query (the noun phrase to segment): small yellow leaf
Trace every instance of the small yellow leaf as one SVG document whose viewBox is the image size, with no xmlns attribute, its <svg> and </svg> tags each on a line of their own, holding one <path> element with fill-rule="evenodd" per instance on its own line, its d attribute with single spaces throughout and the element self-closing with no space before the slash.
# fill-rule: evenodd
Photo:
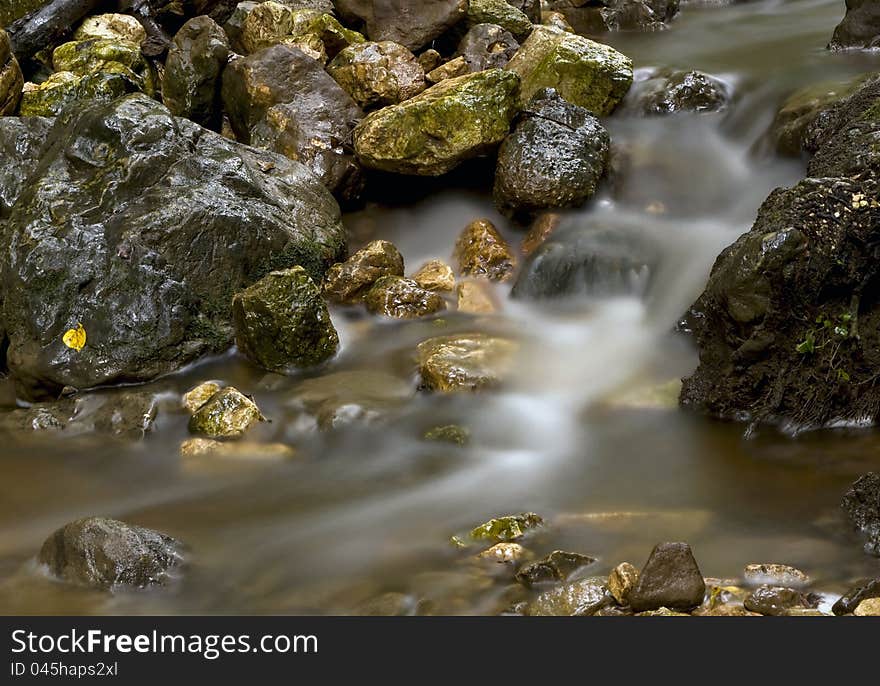
<svg viewBox="0 0 880 686">
<path fill-rule="evenodd" d="M 66 346 L 80 352 L 86 343 L 86 332 L 81 323 L 78 323 L 76 328 L 69 329 L 63 336 L 62 340 Z"/>
</svg>

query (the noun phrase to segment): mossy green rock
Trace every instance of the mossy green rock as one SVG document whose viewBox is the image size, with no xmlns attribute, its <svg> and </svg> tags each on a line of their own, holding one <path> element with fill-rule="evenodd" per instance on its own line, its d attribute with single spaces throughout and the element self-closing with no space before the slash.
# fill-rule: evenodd
<svg viewBox="0 0 880 686">
<path fill-rule="evenodd" d="M 284 4 L 269 0 L 256 6 L 248 13 L 243 22 L 239 39 L 244 49 L 250 54 L 265 48 L 282 43 L 296 46 L 314 58 L 323 62 L 336 56 L 340 50 L 350 45 L 364 42 L 365 38 L 361 34 L 344 27 L 331 15 L 310 9 L 294 9 Z"/>
<path fill-rule="evenodd" d="M 264 420 L 256 404 L 249 398 L 233 387 L 227 387 L 217 392 L 192 415 L 189 422 L 189 429 L 192 433 L 213 438 L 227 439 L 240 437 L 255 424 Z"/>
<path fill-rule="evenodd" d="M 108 102 L 127 94 L 139 90 L 137 84 L 124 74 L 101 72 L 84 75 L 80 75 L 67 71 L 53 73 L 46 81 L 39 84 L 26 83 L 22 95 L 20 109 L 20 116 L 33 116 L 52 117 L 57 115 L 67 106 L 74 102 L 89 100 Z"/>
<path fill-rule="evenodd" d="M 83 76 L 100 72 L 124 75 L 137 85 L 138 89 L 151 96 L 156 93 L 158 81 L 153 69 L 141 54 L 140 46 L 133 42 L 120 39 L 107 39 L 93 38 L 84 40 L 67 42 L 57 47 L 52 54 L 52 60 L 55 71 L 67 71 Z"/>
<path fill-rule="evenodd" d="M 415 56 L 406 47 L 390 41 L 362 43 L 346 47 L 328 64 L 327 71 L 358 104 L 363 107 L 394 105 L 418 95 L 426 88 L 425 73 Z"/>
<path fill-rule="evenodd" d="M 301 266 L 273 272 L 233 297 L 233 319 L 237 346 L 250 360 L 268 370 L 282 373 L 294 367 L 306 367 L 318 364 L 333 356 L 338 348 L 339 339 L 319 289 Z"/>
<path fill-rule="evenodd" d="M 532 29 L 532 23 L 527 15 L 505 0 L 470 0 L 467 15 L 467 25 L 471 27 L 481 24 L 493 24 L 501 27 L 518 38 L 524 38 Z"/>
<path fill-rule="evenodd" d="M 18 105 L 23 85 L 23 76 L 19 65 L 11 50 L 11 46 L 8 35 L 0 27 L 0 116 L 6 116 L 14 114 Z"/>
<path fill-rule="evenodd" d="M 464 446 L 470 442 L 471 435 L 469 429 L 459 425 L 451 424 L 431 428 L 426 431 L 423 436 L 424 440 L 433 442 L 448 443 L 460 446 Z"/>
<path fill-rule="evenodd" d="M 417 175 L 440 175 L 449 171 L 465 160 L 487 152 L 500 143 L 508 133 L 511 120 L 516 112 L 520 78 L 512 72 L 496 69 L 444 80 L 410 100 L 377 111 L 367 116 L 354 130 L 355 150 L 363 166 L 385 171 Z"/>
<path fill-rule="evenodd" d="M 202 355 L 227 349 L 232 344 L 231 297 L 272 271 L 302 265 L 316 280 L 345 254 L 345 235 L 338 206 L 329 193 L 305 167 L 284 157 L 235 143 L 186 120 L 173 117 L 163 105 L 139 93 L 109 102 L 78 102 L 63 111 L 47 134 L 37 164 L 7 212 L 1 231 L 5 247 L 0 259 L 0 282 L 3 288 L 2 319 L 8 338 L 6 363 L 24 398 L 55 397 L 65 385 L 80 389 L 123 382 L 146 381 L 175 370 Z M 86 334 L 85 346 L 75 350 L 64 343 L 65 332 L 80 325 Z"/>
<path fill-rule="evenodd" d="M 580 36 L 549 27 L 540 26 L 535 28 L 506 67 L 521 77 L 520 104 L 524 105 L 542 88 L 555 88 L 561 97 L 572 104 L 583 107 L 600 116 L 609 115 L 626 94 L 633 81 L 633 68 L 631 60 L 611 47 Z"/>
<path fill-rule="evenodd" d="M 523 537 L 526 533 L 543 526 L 544 522 L 543 518 L 532 512 L 494 518 L 476 527 L 470 531 L 469 536 L 472 541 L 488 541 L 493 543 L 514 541 Z"/>
</svg>

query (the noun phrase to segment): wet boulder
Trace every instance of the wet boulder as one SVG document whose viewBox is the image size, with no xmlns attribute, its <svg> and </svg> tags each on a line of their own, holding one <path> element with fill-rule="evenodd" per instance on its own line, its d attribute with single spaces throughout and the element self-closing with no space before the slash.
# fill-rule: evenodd
<svg viewBox="0 0 880 686">
<path fill-rule="evenodd" d="M 158 89 L 158 78 L 154 69 L 141 53 L 140 45 L 129 40 L 117 39 L 90 38 L 84 40 L 70 41 L 59 46 L 52 52 L 52 63 L 56 72 L 70 72 L 79 76 L 86 76 L 100 74 L 110 74 L 122 76 L 132 83 L 134 87 L 150 96 L 154 95 Z"/>
<path fill-rule="evenodd" d="M 877 75 L 868 74 L 842 81 L 832 81 L 809 85 L 791 94 L 780 107 L 769 130 L 769 137 L 775 148 L 780 154 L 798 156 L 813 145 L 807 138 L 807 132 L 818 119 L 828 116 L 833 107 L 862 87 L 868 81 Z"/>
<path fill-rule="evenodd" d="M 442 296 L 435 292 L 423 288 L 414 280 L 398 276 L 383 276 L 375 282 L 364 297 L 364 302 L 368 311 L 375 314 L 398 319 L 413 319 L 429 315 L 446 309 L 446 303 Z"/>
<path fill-rule="evenodd" d="M 554 88 L 566 101 L 584 108 L 599 116 L 609 115 L 626 94 L 632 82 L 633 72 L 631 60 L 609 46 L 553 28 L 541 26 L 535 28 L 508 64 L 506 68 L 519 75 L 521 80 L 520 104 L 524 105 L 539 91 L 545 88 Z"/>
<path fill-rule="evenodd" d="M 394 105 L 416 96 L 426 88 L 425 73 L 415 56 L 404 46 L 389 41 L 357 43 L 344 49 L 327 65 L 327 71 L 360 106 L 366 108 Z"/>
<path fill-rule="evenodd" d="M 147 39 L 147 34 L 140 22 L 133 15 L 109 13 L 107 14 L 93 15 L 85 18 L 73 35 L 73 40 L 85 40 L 91 38 L 125 40 L 139 45 Z"/>
<path fill-rule="evenodd" d="M 424 264 L 410 277 L 423 288 L 432 291 L 452 291 L 455 286 L 455 279 L 453 270 L 449 265 L 440 260 L 435 259 L 429 261 Z"/>
<path fill-rule="evenodd" d="M 12 115 L 16 112 L 23 85 L 23 76 L 18 62 L 13 54 L 8 36 L 4 30 L 0 27 L 0 117 Z"/>
<path fill-rule="evenodd" d="M 414 51 L 426 45 L 466 18 L 468 7 L 468 0 L 420 0 L 402 3 L 398 0 L 335 0 L 334 4 L 341 17 L 346 21 L 364 23 L 366 35 L 373 41 L 382 41 L 389 40 L 401 44 Z"/>
<path fill-rule="evenodd" d="M 488 279 L 494 281 L 505 281 L 512 277 L 516 262 L 516 257 L 509 245 L 490 221 L 485 219 L 479 219 L 468 224 L 456 240 L 453 256 L 459 271 L 462 275 Z"/>
<path fill-rule="evenodd" d="M 679 0 L 603 0 L 599 3 L 582 0 L 549 0 L 546 5 L 550 10 L 560 12 L 572 26 L 577 33 L 592 34 L 607 31 L 650 31 L 663 30 L 679 11 Z"/>
<path fill-rule="evenodd" d="M 52 119 L 41 117 L 23 117 L 0 117 L 0 157 L 4 162 L 0 167 L 0 217 L 4 216 L 12 206 L 24 188 L 25 181 L 37 166 L 40 158 L 40 151 L 53 124 Z"/>
<path fill-rule="evenodd" d="M 419 369 L 422 387 L 428 390 L 446 393 L 462 391 L 477 391 L 490 389 L 499 386 L 511 373 L 519 345 L 510 339 L 480 334 L 460 334 L 431 338 L 418 345 Z"/>
<path fill-rule="evenodd" d="M 91 517 L 72 522 L 57 530 L 45 541 L 38 555 L 38 563 L 46 565 L 53 575 L 70 583 L 106 590 L 122 587 L 142 588 L 167 583 L 176 567 L 182 563 L 182 543 L 162 533 L 116 520 L 99 517 Z"/>
<path fill-rule="evenodd" d="M 466 24 L 469 28 L 482 24 L 491 24 L 499 26 L 518 38 L 525 38 L 532 29 L 532 22 L 525 13 L 506 0 L 470 0 L 468 6 Z"/>
<path fill-rule="evenodd" d="M 305 165 L 338 197 L 348 199 L 358 195 L 361 187 L 360 170 L 348 146 L 352 128 L 363 115 L 356 103 L 318 63 L 298 49 L 287 45 L 276 45 L 241 59 L 232 60 L 222 74 L 222 99 L 238 141 L 280 153 Z"/>
<path fill-rule="evenodd" d="M 302 264 L 316 280 L 345 252 L 345 236 L 336 202 L 307 168 L 280 156 L 239 145 L 183 119 L 174 118 L 164 106 L 140 94 L 107 103 L 86 102 L 65 110 L 48 132 L 38 165 L 10 210 L 2 231 L 6 249 L 0 262 L 0 279 L 3 285 L 2 319 L 8 338 L 6 363 L 24 397 L 55 396 L 64 385 L 80 389 L 115 383 L 145 381 L 175 370 L 204 354 L 224 350 L 232 344 L 231 296 L 274 269 Z"/>
<path fill-rule="evenodd" d="M 530 616 L 591 616 L 611 602 L 603 577 L 591 577 L 552 588 L 538 595 L 526 608 L 526 614 Z"/>
<path fill-rule="evenodd" d="M 227 38 L 220 26 L 207 16 L 200 16 L 187 21 L 175 36 L 168 53 L 162 85 L 162 98 L 165 105 L 176 116 L 186 117 L 208 128 L 218 130 L 222 119 L 222 107 L 220 97 L 220 76 L 231 54 L 231 49 Z"/>
<path fill-rule="evenodd" d="M 394 244 L 388 241 L 377 240 L 369 243 L 345 261 L 335 264 L 328 270 L 323 283 L 324 296 L 333 302 L 344 304 L 352 304 L 360 302 L 376 281 L 385 276 L 395 276 L 402 277 L 404 273 L 404 259 Z"/>
<path fill-rule="evenodd" d="M 762 585 L 750 593 L 744 600 L 745 609 L 767 616 L 780 616 L 785 615 L 792 610 L 801 609 L 814 609 L 817 605 L 815 599 L 797 590 L 781 586 L 767 585 Z"/>
<path fill-rule="evenodd" d="M 233 439 L 238 438 L 245 434 L 250 428 L 264 419 L 259 409 L 253 400 L 236 389 L 230 386 L 222 389 L 214 394 L 193 413 L 189 422 L 189 429 L 191 433 L 217 439 Z"/>
<path fill-rule="evenodd" d="M 62 71 L 55 73 L 39 84 L 28 82 L 23 87 L 19 112 L 20 116 L 37 117 L 54 117 L 73 102 L 92 100 L 110 102 L 124 95 L 139 91 L 138 86 L 123 74 L 102 72 L 84 75 L 78 75 L 68 71 Z"/>
<path fill-rule="evenodd" d="M 563 226 L 553 231 L 527 258 L 511 292 L 512 298 L 537 299 L 585 296 L 627 295 L 646 296 L 660 264 L 660 248 L 651 237 L 633 227 L 579 224 Z"/>
<path fill-rule="evenodd" d="M 874 472 L 869 472 L 855 481 L 843 496 L 841 505 L 852 526 L 866 537 L 865 551 L 880 558 L 880 473 Z"/>
<path fill-rule="evenodd" d="M 594 195 L 607 168 L 610 144 L 610 137 L 598 119 L 585 109 L 567 102 L 553 89 L 539 90 L 519 115 L 513 131 L 505 140 L 499 151 L 493 194 L 496 206 L 504 215 L 526 218 L 546 209 L 578 207 Z"/>
<path fill-rule="evenodd" d="M 182 406 L 192 415 L 216 393 L 220 391 L 222 386 L 216 382 L 210 381 L 199 384 L 182 395 L 181 402 Z"/>
<path fill-rule="evenodd" d="M 880 598 L 880 576 L 863 582 L 847 591 L 832 607 L 832 612 L 836 615 L 843 615 L 853 613 L 858 606 L 866 600 Z"/>
<path fill-rule="evenodd" d="M 846 13 L 843 19 L 836 27 L 828 47 L 833 50 L 875 48 L 880 46 L 880 5 L 872 0 L 846 0 Z"/>
<path fill-rule="evenodd" d="M 662 115 L 683 112 L 703 113 L 720 111 L 726 108 L 729 103 L 731 95 L 729 86 L 721 80 L 703 72 L 691 70 L 687 71 L 664 69 L 650 71 L 636 81 L 628 94 L 623 106 L 625 111 L 646 115 Z"/>
<path fill-rule="evenodd" d="M 236 343 L 239 349 L 250 361 L 267 370 L 282 373 L 291 369 L 317 365 L 332 357 L 338 349 L 339 339 L 320 291 L 303 267 L 297 266 L 289 269 L 271 272 L 256 283 L 235 295 L 232 301 L 232 312 Z"/>
<path fill-rule="evenodd" d="M 701 604 L 705 593 L 705 582 L 689 545 L 681 542 L 658 544 L 653 550 L 648 560 L 638 576 L 638 580 L 628 594 L 628 601 L 632 608 L 638 612 L 664 608 L 683 610 L 691 609 Z"/>
<path fill-rule="evenodd" d="M 453 536 L 453 543 L 459 546 L 466 546 L 481 542 L 490 542 L 494 543 L 515 541 L 523 538 L 526 534 L 534 532 L 544 526 L 544 521 L 542 517 L 532 512 L 526 512 L 518 514 L 509 515 L 493 518 L 475 527 L 466 536 Z"/>
<path fill-rule="evenodd" d="M 487 23 L 481 23 L 471 27 L 458 44 L 457 54 L 464 58 L 470 72 L 482 71 L 488 69 L 505 67 L 520 47 L 515 37 L 507 30 L 495 24 Z"/>
<path fill-rule="evenodd" d="M 341 50 L 350 45 L 364 42 L 364 37 L 360 34 L 344 27 L 332 15 L 309 9 L 295 9 L 284 4 L 269 0 L 253 8 L 243 20 L 238 40 L 247 53 L 251 54 L 273 45 L 284 44 L 296 47 L 322 64 L 335 57 Z"/>
<path fill-rule="evenodd" d="M 363 166 L 384 171 L 406 174 L 434 176 L 446 173 L 465 160 L 489 152 L 502 141 L 507 134 L 516 109 L 519 80 L 515 74 L 497 68 L 442 81 L 410 100 L 374 112 L 366 117 L 354 130 L 354 147 Z"/>
</svg>

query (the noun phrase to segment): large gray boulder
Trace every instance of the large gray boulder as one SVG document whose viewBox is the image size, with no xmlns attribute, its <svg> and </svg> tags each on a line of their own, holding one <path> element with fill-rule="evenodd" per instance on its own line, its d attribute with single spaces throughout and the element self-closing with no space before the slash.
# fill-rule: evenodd
<svg viewBox="0 0 880 686">
<path fill-rule="evenodd" d="M 846 0 L 846 13 L 843 19 L 835 29 L 833 36 L 828 46 L 831 50 L 848 49 L 876 48 L 880 45 L 880 4 L 874 0 Z"/>
<path fill-rule="evenodd" d="M 363 22 L 366 35 L 373 41 L 393 41 L 401 44 L 412 50 L 416 50 L 428 44 L 464 19 L 468 10 L 468 0 L 335 0 L 336 9 L 340 16 L 348 22 Z"/>
<path fill-rule="evenodd" d="M 146 381 L 174 370 L 204 354 L 223 350 L 231 344 L 230 307 L 233 294 L 275 269 L 301 264 L 319 281 L 327 267 L 343 257 L 346 243 L 337 203 L 313 174 L 300 164 L 274 154 L 239 145 L 183 119 L 174 118 L 164 106 L 143 95 L 132 95 L 110 103 L 82 102 L 64 111 L 49 131 L 37 166 L 28 176 L 1 229 L 5 249 L 0 260 L 2 292 L 2 325 L 9 343 L 5 361 L 22 394 L 30 399 L 55 395 L 66 385 L 81 389 L 114 383 Z"/>
</svg>

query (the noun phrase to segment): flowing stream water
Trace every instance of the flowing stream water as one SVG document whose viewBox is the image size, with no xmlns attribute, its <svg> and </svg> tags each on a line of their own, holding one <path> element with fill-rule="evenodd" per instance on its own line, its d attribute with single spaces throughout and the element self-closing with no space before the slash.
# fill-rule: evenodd
<svg viewBox="0 0 880 686">
<path fill-rule="evenodd" d="M 705 70 L 729 82 L 735 97 L 725 113 L 644 118 L 616 115 L 607 121 L 615 145 L 635 160 L 624 181 L 567 220 L 643 233 L 662 245 L 664 260 L 648 298 L 579 299 L 561 308 L 506 300 L 498 316 L 475 319 L 446 314 L 441 321 L 387 322 L 340 310 L 333 313 L 344 347 L 329 367 L 304 377 L 356 369 L 370 374 L 350 396 L 383 409 L 383 419 L 320 432 L 294 399 L 302 379 L 266 376 L 232 353 L 202 363 L 158 384 L 170 398 L 205 379 L 221 379 L 254 396 L 268 419 L 254 437 L 295 445 L 298 456 L 284 461 L 181 458 L 177 447 L 187 436 L 185 413 L 165 411 L 142 442 L 36 433 L 3 436 L 0 488 L 0 610 L 11 613 L 347 613 L 385 592 L 407 593 L 440 613 L 498 613 L 509 600 L 507 583 L 475 573 L 448 537 L 500 514 L 534 510 L 551 524 L 533 544 L 537 554 L 560 548 L 599 558 L 589 573 L 601 574 L 625 559 L 640 567 L 656 542 L 688 540 L 705 576 L 734 577 L 750 562 L 785 562 L 807 571 L 822 592 L 842 592 L 855 578 L 880 575 L 880 560 L 866 556 L 837 509 L 840 495 L 857 475 L 880 466 L 880 435 L 873 429 L 842 429 L 789 435 L 765 428 L 746 437 L 743 425 L 716 422 L 678 410 L 614 401 L 633 389 L 681 378 L 694 368 L 697 356 L 689 341 L 671 328 L 701 290 L 717 253 L 750 227 L 760 203 L 773 187 L 791 184 L 804 174 L 804 161 L 779 159 L 763 144 L 765 132 L 783 98 L 796 87 L 880 68 L 880 54 L 827 52 L 825 46 L 845 7 L 840 0 L 765 0 L 734 5 L 686 4 L 668 30 L 651 34 L 619 33 L 600 38 L 630 56 L 638 69 L 667 66 Z M 106 595 L 49 580 L 33 559 L 48 533 L 76 517 L 100 514 L 155 528 L 185 541 L 189 550 L 186 572 L 169 588 Z M 448 258 L 456 236 L 471 219 L 490 217 L 513 243 L 523 235 L 494 212 L 489 188 L 463 173 L 446 184 L 400 184 L 346 218 L 353 250 L 374 237 L 396 242 L 411 271 L 428 258 Z M 416 391 L 415 344 L 439 332 L 474 329 L 518 333 L 527 341 L 510 384 L 495 394 L 439 396 Z M 420 440 L 425 428 L 449 422 L 467 425 L 473 439 L 463 448 Z"/>
</svg>

